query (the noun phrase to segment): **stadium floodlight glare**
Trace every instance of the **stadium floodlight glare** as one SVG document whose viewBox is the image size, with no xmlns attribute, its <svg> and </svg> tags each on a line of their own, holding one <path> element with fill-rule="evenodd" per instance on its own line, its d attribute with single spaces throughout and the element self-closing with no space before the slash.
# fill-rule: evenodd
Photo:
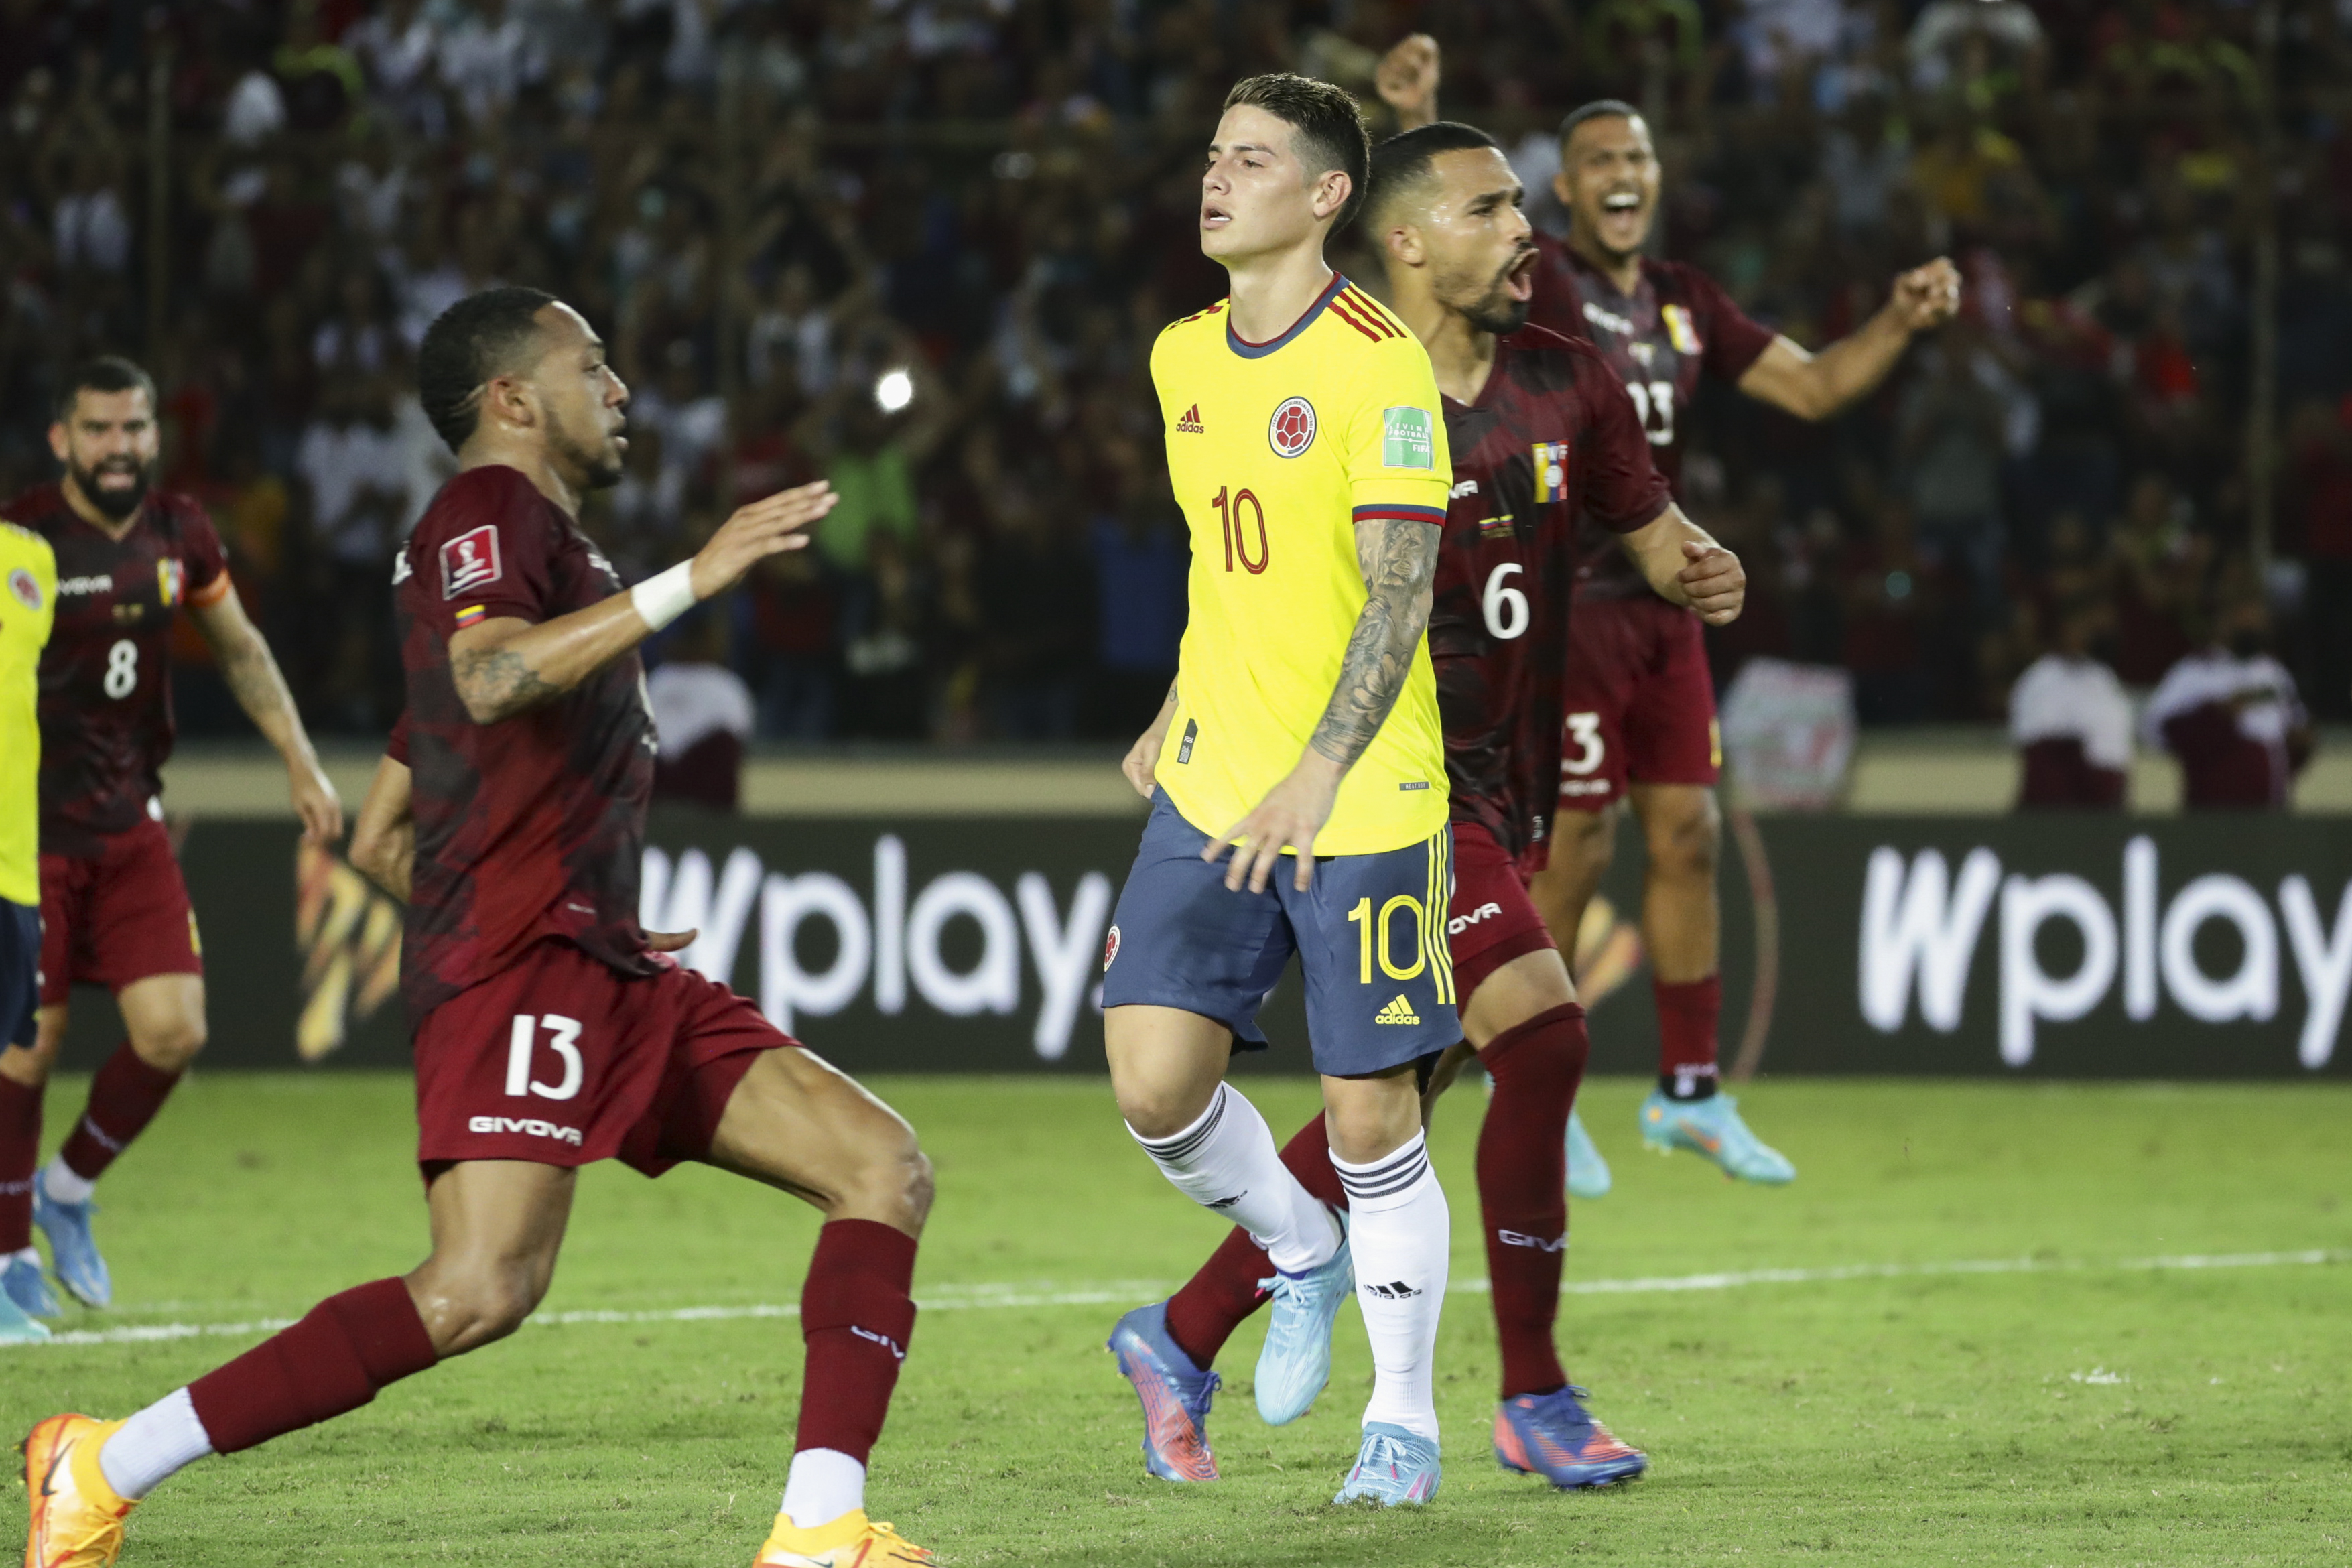
<svg viewBox="0 0 2352 1568">
<path fill-rule="evenodd" d="M 878 408 L 885 414 L 894 414 L 906 408 L 912 402 L 914 388 L 911 374 L 906 368 L 895 367 L 883 372 L 875 384 L 874 395 Z"/>
</svg>

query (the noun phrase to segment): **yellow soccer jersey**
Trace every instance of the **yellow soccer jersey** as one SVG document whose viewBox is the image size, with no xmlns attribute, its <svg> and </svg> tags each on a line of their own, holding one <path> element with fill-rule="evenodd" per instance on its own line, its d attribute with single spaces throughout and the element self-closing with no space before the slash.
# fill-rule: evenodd
<svg viewBox="0 0 2352 1568">
<path fill-rule="evenodd" d="M 0 898 L 30 907 L 39 904 L 37 858 L 37 781 L 39 752 L 37 667 L 54 619 L 57 583 L 53 551 L 46 540 L 27 530 L 0 521 Z"/>
<path fill-rule="evenodd" d="M 1170 325 L 1156 342 L 1150 368 L 1164 418 L 1171 480 L 1191 530 L 1190 616 L 1181 649 L 1178 702 L 1155 774 L 1174 805 L 1193 826 L 1213 836 L 1239 821 L 1295 766 L 1335 692 L 1348 641 L 1368 598 L 1356 546 L 1356 522 L 1403 518 L 1443 526 L 1452 470 L 1433 371 L 1421 344 L 1390 312 L 1339 276 L 1291 329 L 1266 344 L 1246 344 L 1233 332 L 1224 302 Z M 1433 669 L 1424 638 L 1389 719 L 1345 778 L 1315 850 L 1329 856 L 1383 853 L 1426 840 L 1447 822 L 1448 793 Z"/>
</svg>

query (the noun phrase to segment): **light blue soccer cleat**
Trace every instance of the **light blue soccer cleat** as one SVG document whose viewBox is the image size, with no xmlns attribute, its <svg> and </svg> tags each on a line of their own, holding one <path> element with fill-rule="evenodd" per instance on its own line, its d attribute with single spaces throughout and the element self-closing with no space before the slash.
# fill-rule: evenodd
<svg viewBox="0 0 2352 1568">
<path fill-rule="evenodd" d="M 63 1309 L 49 1288 L 37 1257 L 18 1252 L 0 1260 L 0 1294 L 26 1314 L 35 1318 L 58 1316 Z"/>
<path fill-rule="evenodd" d="M 1440 1456 L 1435 1444 L 1400 1426 L 1385 1423 L 1371 1423 L 1365 1425 L 1359 1456 L 1343 1487 L 1334 1499 L 1335 1505 L 1370 1500 L 1387 1507 L 1424 1504 L 1433 1500 L 1442 1481 Z"/>
<path fill-rule="evenodd" d="M 1205 1420 L 1222 1380 L 1216 1373 L 1198 1368 L 1167 1331 L 1165 1301 L 1136 1309 L 1120 1319 L 1108 1342 L 1120 1370 L 1136 1390 L 1146 1419 L 1142 1447 L 1149 1473 L 1170 1481 L 1213 1481 L 1221 1479 L 1205 1436 Z"/>
<path fill-rule="evenodd" d="M 89 1308 L 104 1308 L 111 1302 L 111 1288 L 110 1272 L 95 1244 L 90 1222 L 98 1208 L 93 1200 L 69 1205 L 51 1200 L 41 1179 L 35 1178 L 33 1219 L 49 1241 L 53 1271 L 68 1293 Z"/>
<path fill-rule="evenodd" d="M 1579 1115 L 1572 1110 L 1567 1125 L 1566 1146 L 1568 1173 L 1566 1188 L 1570 1197 L 1586 1200 L 1601 1198 L 1612 1190 L 1612 1181 L 1609 1167 L 1592 1142 Z"/>
<path fill-rule="evenodd" d="M 1675 1101 L 1654 1089 L 1643 1103 L 1639 1115 L 1644 1144 L 1662 1152 L 1683 1149 L 1701 1154 L 1717 1164 L 1731 1177 L 1761 1184 L 1786 1184 L 1796 1179 L 1796 1168 L 1783 1154 L 1760 1142 L 1739 1117 L 1734 1097 L 1720 1092 L 1704 1100 Z"/>
<path fill-rule="evenodd" d="M 0 1290 L 0 1344 L 22 1344 L 46 1342 L 51 1337 L 50 1330 L 23 1310 L 6 1292 Z"/>
<path fill-rule="evenodd" d="M 1255 1373 L 1256 1404 L 1262 1418 L 1271 1426 L 1286 1426 L 1305 1415 L 1330 1379 L 1332 1325 L 1341 1304 L 1352 1295 L 1355 1282 L 1344 1220 L 1339 1248 L 1324 1266 L 1297 1276 L 1279 1272 L 1258 1284 L 1272 1293 L 1268 1328 Z"/>
</svg>

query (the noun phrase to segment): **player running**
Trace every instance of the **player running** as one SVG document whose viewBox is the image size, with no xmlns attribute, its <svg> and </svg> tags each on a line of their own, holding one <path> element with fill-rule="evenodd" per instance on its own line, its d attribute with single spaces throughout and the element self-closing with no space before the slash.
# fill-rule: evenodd
<svg viewBox="0 0 2352 1568">
<path fill-rule="evenodd" d="M 407 681 L 405 763 L 387 760 L 365 805 L 354 853 L 407 903 L 402 983 L 413 1030 L 433 1251 L 417 1269 L 332 1296 L 293 1327 L 121 1423 L 58 1415 L 37 1425 L 25 1447 L 32 1516 L 26 1561 L 48 1568 L 97 1568 L 116 1560 L 124 1519 L 154 1485 L 198 1458 L 237 1451 L 366 1405 L 386 1385 L 513 1332 L 545 1294 L 582 1164 L 617 1157 L 650 1175 L 696 1159 L 800 1195 L 826 1214 L 801 1299 L 806 1360 L 797 1448 L 761 1568 L 869 1568 L 934 1561 L 864 1511 L 866 1462 L 881 1427 L 916 1314 L 908 1291 L 930 1173 L 909 1127 L 880 1101 L 767 1022 L 751 1004 L 667 958 L 692 934 L 649 937 L 635 918 L 655 744 L 636 647 L 697 603 L 727 590 L 761 559 L 800 546 L 834 499 L 820 482 L 737 510 L 696 556 L 625 592 L 575 523 L 581 497 L 620 478 L 625 391 L 583 319 L 547 294 L 507 287 L 469 297 L 434 322 L 419 353 L 420 397 L 460 461 L 395 563 L 395 597 Z"/>
<path fill-rule="evenodd" d="M 63 385 L 47 437 L 63 476 L 9 502 L 5 513 L 49 542 L 59 579 L 54 634 L 41 664 L 40 877 L 42 974 L 37 1039 L 0 1051 L 0 1258 L 9 1258 L 5 1280 L 19 1307 L 43 1316 L 59 1310 L 40 1278 L 29 1226 L 44 1231 L 59 1283 L 89 1307 L 110 1303 L 111 1279 L 92 1232 L 94 1183 L 153 1120 L 207 1037 L 199 931 L 162 815 L 160 773 L 174 736 L 166 649 L 173 612 L 184 607 L 211 645 L 224 678 L 246 713 L 285 759 L 293 805 L 313 843 L 340 837 L 342 807 L 316 757 L 270 650 L 234 593 L 222 544 L 202 506 L 190 497 L 152 489 L 160 451 L 153 383 L 141 367 L 120 358 L 100 358 L 77 368 Z M 36 1179 L 42 1091 L 67 1029 L 72 985 L 99 983 L 113 991 L 128 1037 L 96 1071 L 82 1118 Z"/>
<path fill-rule="evenodd" d="M 1697 621 L 1661 601 L 1594 522 L 1587 521 L 1571 626 L 1567 720 L 1555 845 L 1532 892 L 1556 938 L 1572 953 L 1584 912 L 1612 858 L 1618 800 L 1628 799 L 1645 836 L 1643 939 L 1651 957 L 1661 1044 L 1659 1083 L 1638 1111 L 1647 1146 L 1694 1151 L 1741 1180 L 1779 1184 L 1795 1179 L 1794 1164 L 1754 1136 L 1718 1082 L 1719 909 L 1717 899 L 1719 736 L 1704 640 Z M 1661 172 L 1648 127 L 1633 106 L 1612 100 L 1584 104 L 1563 121 L 1555 193 L 1571 217 L 1566 242 L 1540 234 L 1531 321 L 1594 343 L 1626 384 L 1664 476 L 1678 488 L 1684 420 L 1705 374 L 1805 421 L 1827 420 L 1881 384 L 1916 333 L 1947 321 L 1958 308 L 1958 273 L 1942 258 L 1896 278 L 1889 301 L 1857 332 L 1815 354 L 1748 317 L 1720 285 L 1697 268 L 1643 255 L 1659 204 Z M 1419 34 L 1402 42 L 1382 64 L 1381 91 L 1407 127 L 1435 120 L 1439 67 L 1435 42 Z M 1579 1122 L 1571 1121 L 1570 1166 L 1575 1194 L 1596 1197 L 1609 1190 L 1609 1171 Z"/>
<path fill-rule="evenodd" d="M 1417 1073 L 1459 1037 L 1442 921 L 1452 873 L 1442 735 L 1424 635 L 1450 466 L 1429 357 L 1400 322 L 1326 266 L 1324 241 L 1360 204 L 1370 152 L 1360 110 L 1339 88 L 1280 73 L 1244 79 L 1229 93 L 1202 179 L 1201 247 L 1230 272 L 1231 297 L 1164 330 L 1151 356 L 1174 492 L 1191 524 L 1190 614 L 1176 686 L 1123 767 L 1154 807 L 1108 933 L 1103 997 L 1109 1069 L 1127 1127 L 1179 1190 L 1262 1239 L 1276 1270 L 1276 1334 L 1320 1338 L 1356 1277 L 1377 1374 L 1357 1460 L 1337 1500 L 1426 1503 L 1441 1482 L 1431 1363 L 1448 1268 L 1448 1208 L 1423 1143 Z M 1311 1046 L 1330 1123 L 1330 1162 L 1352 1207 L 1352 1233 L 1284 1166 L 1265 1121 L 1223 1078 L 1233 1050 L 1264 1047 L 1255 1012 L 1295 951 L 1304 970 Z M 1147 1405 L 1187 1373 L 1156 1305 L 1122 1318 L 1110 1344 Z M 1213 1475 L 1205 1448 L 1145 1444 L 1148 1465 L 1169 1479 Z M 1188 1383 L 1204 1409 L 1213 1373 Z"/>
<path fill-rule="evenodd" d="M 0 1047 L 28 1047 L 35 1042 L 40 952 L 37 779 L 41 749 L 37 717 L 39 658 L 52 628 L 58 580 L 52 549 L 41 535 L 0 521 Z M 33 1342 L 50 1337 L 30 1309 L 53 1310 L 37 1258 L 26 1250 L 32 1175 L 29 1158 L 21 1170 L 0 1175 L 0 1202 L 14 1217 L 16 1246 L 0 1254 L 0 1343 Z M 37 1141 L 38 1091 L 0 1078 L 0 1129 L 11 1136 L 29 1122 L 28 1142 Z"/>
<path fill-rule="evenodd" d="M 1381 250 L 1396 310 L 1430 353 L 1444 403 L 1454 474 L 1429 631 L 1444 731 L 1458 872 L 1448 921 L 1464 1034 L 1494 1080 L 1475 1164 L 1503 1372 L 1493 1439 L 1499 1462 L 1565 1488 L 1606 1484 L 1641 1472 L 1647 1461 L 1590 1417 L 1552 1343 L 1567 1232 L 1563 1132 L 1589 1053 L 1585 1020 L 1566 963 L 1527 893 L 1526 876 L 1542 862 L 1557 781 L 1578 516 L 1598 519 L 1662 596 L 1718 624 L 1736 617 L 1745 594 L 1740 565 L 1671 503 L 1627 393 L 1592 347 L 1525 324 L 1535 250 L 1516 177 L 1491 137 L 1468 126 L 1438 122 L 1393 138 L 1374 150 L 1365 230 Z M 1215 1377 L 1208 1366 L 1234 1330 L 1268 1299 L 1265 1253 L 1240 1228 L 1163 1309 L 1175 1376 L 1147 1396 L 1148 1447 L 1192 1453 L 1213 1477 L 1202 1425 Z M 1277 1426 L 1302 1415 L 1329 1377 L 1328 1332 L 1311 1340 L 1269 1335 L 1255 1377 L 1260 1414 Z M 1284 1148 L 1283 1161 L 1324 1203 L 1344 1208 L 1349 1195 L 1330 1179 L 1324 1119 L 1317 1117 Z"/>
</svg>

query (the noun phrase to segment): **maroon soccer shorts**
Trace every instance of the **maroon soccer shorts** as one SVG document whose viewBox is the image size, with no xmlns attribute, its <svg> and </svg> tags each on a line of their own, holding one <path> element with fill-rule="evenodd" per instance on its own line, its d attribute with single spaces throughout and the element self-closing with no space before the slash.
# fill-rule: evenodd
<svg viewBox="0 0 2352 1568">
<path fill-rule="evenodd" d="M 1480 984 L 1500 967 L 1528 952 L 1557 947 L 1528 895 L 1522 869 L 1482 826 L 1457 820 L 1454 824 L 1454 890 L 1449 908 L 1449 940 L 1459 1005 L 1466 1007 Z"/>
<path fill-rule="evenodd" d="M 139 980 L 165 973 L 203 974 L 200 936 L 182 874 L 163 823 L 149 821 L 108 838 L 99 858 L 40 855 L 42 937 L 40 1005 L 65 1005 L 75 983 L 98 984 L 116 992 Z"/>
<path fill-rule="evenodd" d="M 707 1154 L 727 1101 L 760 1052 L 801 1045 L 732 991 L 681 966 L 644 976 L 624 975 L 567 942 L 549 939 L 529 948 L 505 971 L 435 1008 L 416 1029 L 415 1040 L 420 1160 L 429 1180 L 450 1163 L 493 1158 L 572 1167 L 616 1157 L 649 1176 Z"/>
<path fill-rule="evenodd" d="M 1583 601 L 1575 605 L 1570 622 L 1559 808 L 1596 813 L 1622 797 L 1628 784 L 1712 785 L 1718 778 L 1721 757 L 1714 694 L 1700 621 L 1687 611 L 1648 595 L 1637 599 Z"/>
</svg>

